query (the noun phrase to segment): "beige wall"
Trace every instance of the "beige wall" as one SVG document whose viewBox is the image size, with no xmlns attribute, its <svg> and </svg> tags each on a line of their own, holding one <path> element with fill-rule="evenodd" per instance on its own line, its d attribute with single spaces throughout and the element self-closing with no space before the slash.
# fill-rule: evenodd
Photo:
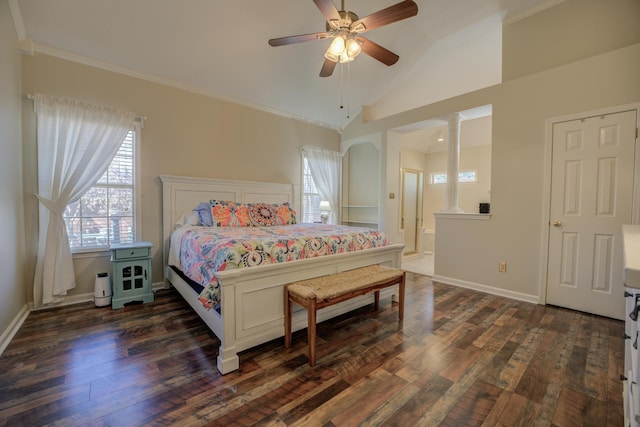
<svg viewBox="0 0 640 427">
<path fill-rule="evenodd" d="M 339 151 L 339 136 L 335 131 L 205 96 L 41 54 L 22 57 L 22 93 L 39 93 L 128 109 L 146 117 L 142 134 L 141 163 L 142 221 L 139 238 L 153 243 L 153 282 L 163 281 L 161 246 L 161 185 L 158 175 L 178 175 L 250 180 L 300 184 L 301 164 L 299 146 L 312 145 Z M 24 108 L 25 171 L 27 230 L 35 230 L 37 225 L 37 204 L 31 194 L 36 191 L 35 123 L 32 108 Z M 70 294 L 70 299 L 92 292 L 96 272 L 110 271 L 108 255 L 97 258 L 76 258 L 74 262 L 79 286 Z M 27 237 L 28 250 L 27 281 L 32 281 L 37 241 L 35 232 L 31 231 Z M 29 288 L 29 301 L 33 293 Z"/>
<path fill-rule="evenodd" d="M 542 207 L 545 196 L 544 181 L 547 177 L 545 169 L 545 125 L 547 119 L 582 112 L 640 102 L 640 38 L 633 45 L 571 62 L 506 82 L 502 84 L 432 104 L 366 124 L 355 119 L 343 133 L 343 137 L 356 139 L 361 135 L 391 135 L 394 128 L 488 104 L 493 104 L 491 176 L 491 219 L 483 221 L 444 218 L 437 220 L 435 274 L 455 283 L 478 285 L 496 289 L 511 295 L 536 300 L 546 279 L 541 274 L 541 266 L 547 263 L 542 254 L 543 235 L 548 228 Z M 601 26 L 597 16 L 581 13 L 582 0 L 567 0 L 562 8 L 570 6 L 572 15 L 583 19 L 572 23 L 623 37 L 630 31 L 635 32 L 636 19 L 632 25 L 626 20 Z M 536 17 L 535 28 L 528 28 L 532 33 L 554 30 L 540 42 L 548 39 L 564 41 L 564 34 L 573 28 L 555 29 Z M 613 1 L 626 8 L 621 13 L 638 14 L 636 3 Z M 507 261 L 508 273 L 498 273 L 497 261 Z M 530 24 L 526 19 L 512 25 L 526 27 Z M 396 188 L 396 182 L 388 178 L 388 188 Z M 394 203 L 386 203 L 387 208 L 398 208 Z M 543 16 L 552 17 L 553 7 Z M 394 218 L 394 212 L 386 212 L 387 218 Z"/>
<path fill-rule="evenodd" d="M 374 228 L 378 227 L 379 214 L 380 160 L 380 154 L 377 147 L 371 141 L 358 144 L 351 145 L 344 155 L 342 165 L 342 210 L 341 221 L 349 225 L 370 227 Z"/>
<path fill-rule="evenodd" d="M 349 178 L 347 182 L 349 198 L 347 203 L 351 205 L 377 205 L 378 201 L 379 163 L 379 154 L 377 148 L 370 143 L 352 145 L 348 151 L 349 173 Z"/>
<path fill-rule="evenodd" d="M 543 11 L 520 22 L 503 27 L 503 46 L 502 77 L 505 81 L 573 62 L 580 59 L 600 54 L 637 43 L 640 38 L 640 0 L 568 0 L 556 6 Z"/>
<path fill-rule="evenodd" d="M 0 234 L 2 241 L 0 248 L 0 258 L 2 262 L 2 273 L 0 286 L 0 351 L 6 338 L 5 333 L 10 333 L 9 329 L 16 326 L 13 322 L 26 313 L 27 305 L 24 276 L 24 242 L 22 165 L 20 77 L 21 63 L 16 34 L 7 1 L 2 1 L 0 6 L 0 137 L 2 152 L 0 159 L 0 210 Z"/>
<path fill-rule="evenodd" d="M 477 171 L 478 182 L 468 183 L 460 183 L 458 189 L 458 206 L 464 213 L 479 213 L 479 203 L 490 202 L 491 170 L 491 145 L 485 145 L 464 148 L 460 149 L 459 171 L 473 170 Z M 435 214 L 446 207 L 446 184 L 430 184 L 430 174 L 447 171 L 447 152 L 427 154 L 425 170 L 424 211 L 424 228 L 429 229 L 435 229 Z"/>
</svg>

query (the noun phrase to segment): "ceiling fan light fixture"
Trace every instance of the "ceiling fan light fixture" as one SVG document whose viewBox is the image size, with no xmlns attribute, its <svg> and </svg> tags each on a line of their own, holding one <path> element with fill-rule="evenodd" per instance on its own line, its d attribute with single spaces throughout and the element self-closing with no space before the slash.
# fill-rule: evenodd
<svg viewBox="0 0 640 427">
<path fill-rule="evenodd" d="M 338 63 L 345 63 L 353 61 L 355 58 L 361 51 L 361 43 L 357 40 L 353 38 L 348 38 L 345 43 L 344 39 L 340 36 L 337 36 L 326 51 L 324 56 L 327 60 Z M 342 50 L 338 49 L 342 47 Z"/>
<path fill-rule="evenodd" d="M 345 48 L 346 55 L 352 59 L 359 55 L 361 51 L 361 42 L 354 38 L 349 38 L 346 43 Z"/>
<path fill-rule="evenodd" d="M 325 58 L 330 61 L 338 63 L 340 59 L 340 55 L 337 55 L 331 52 L 328 48 L 324 55 Z"/>
<path fill-rule="evenodd" d="M 345 40 L 341 35 L 337 35 L 331 43 L 327 52 L 333 53 L 334 54 L 338 56 L 342 54 L 345 50 L 346 42 L 345 44 Z"/>
<path fill-rule="evenodd" d="M 345 63 L 353 61 L 355 58 L 356 57 L 349 56 L 347 51 L 346 50 L 339 56 L 340 63 Z"/>
</svg>

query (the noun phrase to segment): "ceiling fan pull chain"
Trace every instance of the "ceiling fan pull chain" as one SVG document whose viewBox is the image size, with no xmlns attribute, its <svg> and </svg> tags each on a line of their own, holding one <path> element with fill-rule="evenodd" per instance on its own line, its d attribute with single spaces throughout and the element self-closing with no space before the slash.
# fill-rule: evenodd
<svg viewBox="0 0 640 427">
<path fill-rule="evenodd" d="M 347 82 L 346 87 L 347 85 L 346 91 L 347 91 L 346 95 L 347 99 L 347 119 L 351 118 L 350 117 L 350 95 L 349 91 L 350 87 L 350 63 L 351 62 L 347 63 Z"/>
<path fill-rule="evenodd" d="M 343 88 L 344 78 L 344 74 L 343 70 L 344 66 L 343 63 L 340 63 L 340 109 L 344 108 L 343 102 L 344 92 Z"/>
</svg>

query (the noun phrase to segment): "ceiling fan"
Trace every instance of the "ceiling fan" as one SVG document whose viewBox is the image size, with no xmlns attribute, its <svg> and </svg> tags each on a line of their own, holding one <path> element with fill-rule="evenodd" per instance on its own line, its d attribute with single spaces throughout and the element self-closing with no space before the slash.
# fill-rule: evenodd
<svg viewBox="0 0 640 427">
<path fill-rule="evenodd" d="M 361 51 L 388 66 L 394 65 L 398 61 L 399 56 L 367 38 L 363 37 L 362 33 L 417 15 L 418 7 L 414 1 L 406 0 L 359 19 L 355 13 L 345 10 L 344 0 L 341 3 L 341 11 L 337 10 L 332 0 L 312 0 L 326 19 L 326 31 L 271 39 L 267 42 L 272 46 L 280 46 L 321 39 L 334 38 L 325 54 L 325 59 L 320 72 L 320 77 L 327 77 L 332 75 L 337 63 L 344 63 L 352 61 Z"/>
</svg>

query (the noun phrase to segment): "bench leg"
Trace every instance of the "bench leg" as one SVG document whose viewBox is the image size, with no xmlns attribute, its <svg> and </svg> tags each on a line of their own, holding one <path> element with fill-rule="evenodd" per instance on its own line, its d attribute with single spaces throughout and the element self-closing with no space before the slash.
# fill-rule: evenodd
<svg viewBox="0 0 640 427">
<path fill-rule="evenodd" d="M 292 311 L 291 302 L 289 298 L 289 290 L 285 287 L 284 297 L 285 317 L 284 325 L 285 347 L 288 348 L 291 346 L 292 336 Z"/>
<path fill-rule="evenodd" d="M 405 293 L 406 275 L 406 273 L 403 273 L 401 280 L 399 284 L 399 320 L 402 321 L 404 316 Z"/>
<path fill-rule="evenodd" d="M 312 368 L 315 364 L 316 358 L 316 299 L 317 298 L 313 297 L 308 300 L 307 312 L 308 316 L 308 343 L 309 351 L 308 353 L 309 363 Z"/>
</svg>

